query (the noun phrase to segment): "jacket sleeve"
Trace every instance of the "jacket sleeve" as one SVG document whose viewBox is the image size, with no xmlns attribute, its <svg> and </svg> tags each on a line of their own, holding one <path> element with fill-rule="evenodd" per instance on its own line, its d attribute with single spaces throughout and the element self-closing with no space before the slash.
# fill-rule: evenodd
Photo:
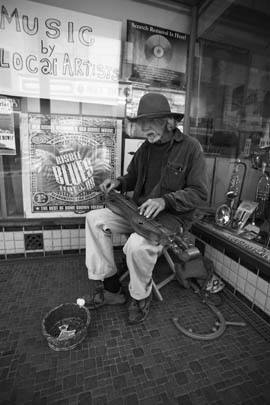
<svg viewBox="0 0 270 405">
<path fill-rule="evenodd" d="M 204 205 L 208 201 L 209 188 L 209 184 L 206 167 L 206 163 L 203 151 L 198 141 L 194 140 L 193 147 L 189 156 L 189 161 L 186 172 L 185 187 L 181 189 L 165 194 L 163 197 L 165 200 L 167 210 L 171 210 L 184 213 Z"/>
<path fill-rule="evenodd" d="M 123 193 L 134 190 L 137 181 L 138 173 L 138 167 L 139 161 L 141 158 L 142 152 L 140 147 L 136 152 L 133 157 L 127 169 L 127 174 L 120 176 L 116 179 L 120 181 L 120 187 L 117 188 Z"/>
</svg>

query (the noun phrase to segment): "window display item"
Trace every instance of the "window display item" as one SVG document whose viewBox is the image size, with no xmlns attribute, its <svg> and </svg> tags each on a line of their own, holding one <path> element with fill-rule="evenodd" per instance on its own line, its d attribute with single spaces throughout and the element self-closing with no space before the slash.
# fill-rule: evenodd
<svg viewBox="0 0 270 405">
<path fill-rule="evenodd" d="M 265 171 L 266 167 L 266 163 L 264 161 L 262 164 L 262 175 L 259 179 L 257 184 L 256 193 L 256 200 L 258 203 L 258 205 L 254 213 L 255 218 L 264 219 L 268 218 L 269 214 L 268 212 L 269 208 L 270 186 L 270 180 L 268 175 Z"/>
<path fill-rule="evenodd" d="M 247 167 L 245 163 L 237 159 L 234 163 L 234 165 L 227 192 L 226 193 L 226 203 L 218 207 L 216 211 L 215 220 L 216 224 L 219 226 L 225 227 L 230 225 L 234 215 L 235 210 L 241 197 L 243 187 L 245 179 Z M 240 166 L 244 169 L 240 172 Z"/>
<path fill-rule="evenodd" d="M 233 230 L 240 231 L 243 229 L 248 219 L 257 207 L 258 203 L 253 201 L 244 200 L 239 206 L 233 218 L 231 226 Z"/>
</svg>

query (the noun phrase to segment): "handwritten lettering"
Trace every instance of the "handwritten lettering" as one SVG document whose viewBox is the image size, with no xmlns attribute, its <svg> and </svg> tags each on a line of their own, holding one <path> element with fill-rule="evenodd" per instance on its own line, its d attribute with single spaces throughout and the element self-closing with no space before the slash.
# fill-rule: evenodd
<svg viewBox="0 0 270 405">
<path fill-rule="evenodd" d="M 62 24 L 60 20 L 52 18 L 45 19 L 45 34 L 49 39 L 56 39 L 62 36 L 67 32 L 67 43 L 73 43 L 76 41 L 74 39 L 75 33 L 78 37 L 78 41 L 84 46 L 89 47 L 95 45 L 95 39 L 92 35 L 93 30 L 91 26 L 82 26 L 77 28 L 77 31 L 75 28 L 74 22 L 67 22 L 67 30 L 63 29 L 61 33 L 61 29 Z M 22 15 L 21 19 L 17 7 L 9 14 L 5 6 L 2 4 L 1 10 L 0 25 L 0 29 L 4 30 L 6 27 L 6 23 L 11 24 L 13 23 L 13 19 L 15 19 L 15 27 L 17 32 L 24 32 L 25 34 L 33 36 L 38 34 L 40 29 L 38 17 L 34 17 L 33 20 L 26 15 Z"/>
</svg>

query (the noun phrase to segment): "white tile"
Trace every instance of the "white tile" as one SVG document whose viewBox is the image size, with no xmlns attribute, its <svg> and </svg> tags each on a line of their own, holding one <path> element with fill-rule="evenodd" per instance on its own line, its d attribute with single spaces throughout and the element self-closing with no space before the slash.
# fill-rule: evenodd
<svg viewBox="0 0 270 405">
<path fill-rule="evenodd" d="M 79 235 L 80 237 L 84 237 L 85 235 L 85 229 L 84 228 L 80 228 L 79 231 Z"/>
<path fill-rule="evenodd" d="M 121 235 L 117 234 L 113 234 L 115 235 L 112 235 L 112 238 L 113 244 L 119 244 L 120 242 Z"/>
<path fill-rule="evenodd" d="M 86 243 L 85 238 L 79 238 L 79 242 L 80 248 L 85 248 Z"/>
<path fill-rule="evenodd" d="M 268 313 L 270 313 L 270 296 L 268 296 L 266 300 L 266 304 L 265 309 L 267 312 Z"/>
<path fill-rule="evenodd" d="M 225 267 L 230 268 L 231 268 L 231 260 L 232 262 L 231 258 L 227 257 L 229 256 L 224 255 L 223 258 L 223 263 Z"/>
<path fill-rule="evenodd" d="M 213 258 L 216 258 L 217 254 L 217 250 L 214 248 L 212 248 L 211 255 Z"/>
<path fill-rule="evenodd" d="M 220 252 L 218 251 L 216 255 L 217 262 L 218 261 L 220 262 L 223 263 L 223 257 L 224 255 Z"/>
<path fill-rule="evenodd" d="M 255 304 L 259 306 L 262 309 L 264 309 L 266 302 L 266 295 L 261 292 L 262 291 L 256 290 L 255 294 L 255 298 L 254 300 Z"/>
<path fill-rule="evenodd" d="M 239 267 L 240 267 L 239 263 L 234 261 L 235 260 L 231 260 L 231 265 L 230 267 L 233 272 L 237 274 L 239 273 Z"/>
<path fill-rule="evenodd" d="M 252 273 L 254 272 L 248 271 L 248 278 L 247 276 L 248 283 L 250 283 L 254 286 L 256 286 L 258 277 L 257 274 Z"/>
<path fill-rule="evenodd" d="M 5 242 L 5 247 L 7 251 L 14 250 L 15 248 L 15 242 L 11 240 Z"/>
<path fill-rule="evenodd" d="M 127 239 L 128 239 L 126 235 L 121 235 L 121 244 L 124 245 L 126 243 Z"/>
<path fill-rule="evenodd" d="M 13 241 L 14 239 L 14 232 L 5 232 L 4 237 L 6 242 L 7 241 Z"/>
<path fill-rule="evenodd" d="M 214 265 L 215 269 L 216 272 L 221 275 L 223 274 L 223 267 L 222 263 L 221 263 L 217 261 Z"/>
<path fill-rule="evenodd" d="M 80 247 L 80 243 L 78 239 L 72 239 L 71 242 L 71 248 L 74 249 L 79 249 Z"/>
<path fill-rule="evenodd" d="M 247 279 L 248 270 L 244 267 L 241 265 L 239 267 L 238 275 L 244 279 Z"/>
<path fill-rule="evenodd" d="M 71 240 L 71 247 L 75 249 L 80 248 L 80 239 L 75 239 Z"/>
<path fill-rule="evenodd" d="M 25 248 L 24 241 L 25 240 L 15 240 L 15 245 L 16 251 L 19 249 L 23 249 L 23 252 Z"/>
<path fill-rule="evenodd" d="M 56 247 L 61 248 L 62 244 L 62 243 L 61 239 L 54 238 L 53 241 L 53 246 Z"/>
<path fill-rule="evenodd" d="M 70 238 L 70 230 L 68 229 L 63 229 L 62 232 L 62 238 L 67 238 L 65 239 Z"/>
<path fill-rule="evenodd" d="M 50 230 L 44 230 L 43 232 L 43 236 L 44 240 L 50 239 L 51 241 L 52 237 L 52 231 Z"/>
<path fill-rule="evenodd" d="M 231 285 L 235 287 L 236 285 L 237 275 L 233 272 L 231 271 L 229 274 L 229 280 Z"/>
<path fill-rule="evenodd" d="M 268 283 L 264 280 L 262 278 L 258 277 L 257 288 L 258 289 L 263 293 L 266 294 L 268 293 L 269 283 Z"/>
<path fill-rule="evenodd" d="M 237 280 L 236 284 L 236 288 L 242 293 L 244 293 L 245 292 L 246 280 L 241 277 L 238 277 Z"/>
<path fill-rule="evenodd" d="M 52 250 L 53 243 L 52 239 L 45 239 L 44 242 L 44 249 L 47 250 Z"/>
<path fill-rule="evenodd" d="M 17 241 L 24 241 L 24 236 L 23 232 L 14 232 L 14 240 Z"/>
<path fill-rule="evenodd" d="M 224 268 L 222 273 L 221 275 L 225 280 L 229 280 L 230 269 L 226 268 Z"/>
<path fill-rule="evenodd" d="M 247 282 L 245 288 L 245 296 L 246 296 L 253 301 L 253 300 L 255 293 L 255 287 L 251 284 Z"/>
<path fill-rule="evenodd" d="M 16 246 L 15 251 L 12 252 L 15 253 L 24 253 L 25 252 L 25 248 L 23 247 L 21 247 L 17 248 Z"/>
<path fill-rule="evenodd" d="M 65 249 L 67 249 L 71 247 L 71 243 L 70 239 L 63 238 L 62 241 L 62 247 Z"/>
<path fill-rule="evenodd" d="M 55 239 L 60 238 L 61 238 L 61 230 L 53 230 L 52 233 L 52 238 L 57 238 Z"/>
<path fill-rule="evenodd" d="M 72 238 L 79 238 L 79 229 L 74 229 L 70 230 L 71 239 Z"/>
</svg>

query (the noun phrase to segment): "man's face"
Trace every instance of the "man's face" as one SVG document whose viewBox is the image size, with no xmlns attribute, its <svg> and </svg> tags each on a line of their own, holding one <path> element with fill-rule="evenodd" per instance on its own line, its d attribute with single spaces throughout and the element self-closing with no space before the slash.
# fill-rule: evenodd
<svg viewBox="0 0 270 405">
<path fill-rule="evenodd" d="M 138 124 L 140 127 L 143 136 L 145 136 L 150 143 L 154 143 L 158 142 L 161 138 L 163 136 L 165 127 L 167 122 L 166 118 L 146 118 L 138 120 Z"/>
</svg>

